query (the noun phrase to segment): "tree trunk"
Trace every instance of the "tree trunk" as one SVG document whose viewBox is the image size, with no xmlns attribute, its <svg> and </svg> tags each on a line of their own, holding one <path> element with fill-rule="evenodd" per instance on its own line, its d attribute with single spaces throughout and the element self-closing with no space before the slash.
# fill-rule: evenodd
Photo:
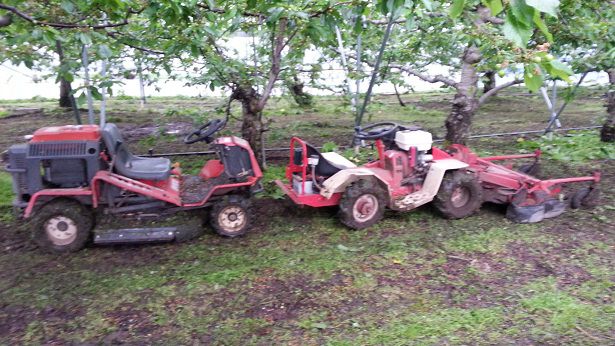
<svg viewBox="0 0 615 346">
<path fill-rule="evenodd" d="M 296 103 L 301 107 L 312 107 L 312 95 L 311 95 L 304 91 L 304 83 L 295 75 L 292 80 L 288 81 L 287 84 L 288 88 Z"/>
<path fill-rule="evenodd" d="M 445 123 L 447 131 L 445 139 L 448 145 L 453 143 L 465 144 L 466 140 L 470 133 L 470 129 L 473 117 L 478 107 L 478 100 L 476 97 L 476 90 L 479 77 L 477 72 L 475 66 L 482 58 L 479 49 L 474 46 L 470 46 L 464 52 L 462 59 L 462 64 L 460 82 L 456 85 L 457 92 L 452 103 L 452 109 Z"/>
<path fill-rule="evenodd" d="M 67 79 L 60 77 L 60 91 L 59 106 L 66 108 L 72 108 L 74 114 L 75 120 L 78 124 L 82 124 L 79 110 L 77 105 L 76 100 L 72 92 L 72 87 L 70 81 L 66 80 Z M 61 42 L 58 40 L 56 40 L 56 51 L 61 68 L 65 64 L 65 60 L 63 48 Z"/>
<path fill-rule="evenodd" d="M 483 93 L 487 93 L 488 92 L 496 87 L 496 72 L 494 71 L 488 71 L 484 73 L 483 78 Z"/>
<path fill-rule="evenodd" d="M 68 108 L 72 107 L 71 96 L 72 96 L 71 92 L 72 90 L 71 83 L 64 79 L 64 78 L 60 78 L 60 91 L 59 106 L 61 107 Z"/>
<path fill-rule="evenodd" d="M 609 89 L 606 94 L 606 103 L 605 107 L 607 108 L 607 118 L 602 128 L 601 133 L 601 140 L 604 142 L 615 142 L 615 69 L 608 70 L 609 80 Z"/>
<path fill-rule="evenodd" d="M 242 86 L 236 88 L 233 92 L 231 98 L 240 101 L 242 106 L 242 129 L 241 127 L 242 138 L 247 140 L 260 164 L 262 161 L 262 141 L 264 130 L 262 120 L 262 110 L 258 105 L 260 98 L 260 96 L 256 90 L 251 86 Z"/>
</svg>

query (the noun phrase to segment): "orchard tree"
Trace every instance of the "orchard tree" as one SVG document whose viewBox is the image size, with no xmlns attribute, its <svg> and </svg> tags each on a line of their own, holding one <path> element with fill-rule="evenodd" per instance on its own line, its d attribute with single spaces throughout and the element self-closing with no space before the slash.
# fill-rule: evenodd
<svg viewBox="0 0 615 346">
<path fill-rule="evenodd" d="M 402 26 L 384 51 L 384 59 L 392 62 L 387 66 L 394 71 L 417 77 L 431 83 L 440 83 L 455 90 L 451 110 L 446 120 L 446 142 L 451 143 L 464 143 L 469 135 L 473 117 L 479 107 L 500 90 L 523 82 L 529 90 L 535 91 L 542 86 L 545 75 L 549 74 L 566 80 L 571 72 L 568 67 L 552 57 L 548 52 L 551 36 L 544 21 L 545 17 L 556 17 L 558 0 L 539 1 L 535 0 L 456 0 L 454 1 L 387 1 L 374 8 L 366 7 L 364 12 L 369 18 L 371 26 L 384 26 L 390 21 Z M 512 68 L 519 63 L 524 65 L 516 79 L 495 87 L 481 94 L 477 83 L 482 72 Z M 366 49 L 360 59 L 369 65 L 374 66 L 373 56 L 377 55 L 379 42 L 368 40 Z M 437 64 L 448 70 L 446 74 L 431 75 L 426 68 L 433 64 Z"/>
<path fill-rule="evenodd" d="M 8 60 L 15 65 L 24 64 L 27 68 L 40 70 L 52 68 L 60 87 L 59 106 L 70 107 L 73 94 L 71 83 L 82 66 L 80 62 L 82 47 L 96 42 L 96 46 L 89 56 L 92 61 L 107 59 L 119 54 L 124 45 L 118 45 L 110 30 L 118 27 L 127 26 L 130 19 L 144 10 L 140 1 L 103 1 L 69 0 L 33 1 L 5 0 L 0 3 L 0 53 L 0 61 Z M 109 80 L 101 80 L 101 87 L 110 87 Z M 93 91 L 96 97 L 99 93 L 94 87 Z"/>
<path fill-rule="evenodd" d="M 337 6 L 343 3 L 322 0 L 316 1 L 236 1 L 212 2 L 158 2 L 150 1 L 149 6 L 143 13 L 148 23 L 143 33 L 138 36 L 142 45 L 161 50 L 167 55 L 177 57 L 193 83 L 207 85 L 213 90 L 221 88 L 230 94 L 229 102 L 238 101 L 242 109 L 242 135 L 251 145 L 260 159 L 263 140 L 263 134 L 267 129 L 267 123 L 263 117 L 263 112 L 275 88 L 282 86 L 282 73 L 291 69 L 303 59 L 304 49 L 288 49 L 295 46 L 305 47 L 310 44 L 323 45 L 331 41 L 333 28 L 339 17 Z M 248 56 L 240 54 L 229 40 L 239 35 L 252 35 L 254 39 Z"/>
<path fill-rule="evenodd" d="M 561 15 L 561 20 L 548 19 L 548 24 L 554 37 L 553 54 L 564 56 L 570 59 L 573 70 L 577 73 L 582 73 L 593 71 L 608 73 L 609 89 L 606 94 L 607 117 L 601 132 L 601 140 L 609 142 L 615 141 L 615 10 L 615 1 L 593 0 L 580 1 L 568 0 L 562 0 L 560 7 Z"/>
</svg>

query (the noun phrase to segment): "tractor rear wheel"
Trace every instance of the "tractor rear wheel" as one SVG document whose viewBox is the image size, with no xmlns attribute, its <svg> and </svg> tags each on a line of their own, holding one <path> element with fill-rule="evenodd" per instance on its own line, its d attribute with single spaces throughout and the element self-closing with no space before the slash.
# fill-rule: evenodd
<svg viewBox="0 0 615 346">
<path fill-rule="evenodd" d="M 451 219 L 458 219 L 466 217 L 474 213 L 479 210 L 483 202 L 482 195 L 482 188 L 476 176 L 468 171 L 461 170 L 447 172 L 444 177 L 439 190 L 434 199 L 433 204 L 444 217 Z"/>
<path fill-rule="evenodd" d="M 83 248 L 90 239 L 94 221 L 93 214 L 90 209 L 77 201 L 65 199 L 58 199 L 50 202 L 42 206 L 32 218 L 32 223 L 34 231 L 33 237 L 35 242 L 44 250 L 53 253 L 60 253 L 75 252 Z"/>
<path fill-rule="evenodd" d="M 231 237 L 235 237 L 243 235 L 247 232 L 250 226 L 251 218 L 251 210 L 250 201 L 245 197 L 238 195 L 230 195 L 223 200 L 215 204 L 211 211 L 210 218 L 210 222 L 215 231 L 222 236 Z"/>
<path fill-rule="evenodd" d="M 371 181 L 365 180 L 359 180 L 351 185 L 346 189 L 340 202 L 340 208 L 339 213 L 341 222 L 348 227 L 355 229 L 363 229 L 371 226 L 381 220 L 384 214 L 385 206 L 385 193 L 379 186 Z"/>
</svg>

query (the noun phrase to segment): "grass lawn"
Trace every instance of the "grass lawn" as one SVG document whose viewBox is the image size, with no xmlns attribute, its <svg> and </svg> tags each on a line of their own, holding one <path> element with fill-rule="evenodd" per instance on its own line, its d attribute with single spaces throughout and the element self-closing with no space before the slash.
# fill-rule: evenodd
<svg viewBox="0 0 615 346">
<path fill-rule="evenodd" d="M 558 344 L 603 345 L 615 343 L 615 198 L 612 193 L 615 182 L 615 145 L 595 142 L 596 131 L 550 140 L 533 137 L 471 140 L 470 146 L 482 154 L 517 153 L 547 146 L 542 175 L 553 178 L 587 173 L 597 167 L 603 171 L 602 203 L 598 208 L 568 211 L 560 217 L 529 225 L 512 224 L 504 217 L 505 208 L 486 204 L 478 214 L 461 220 L 445 220 L 429 205 L 407 213 L 387 212 L 384 221 L 365 231 L 352 231 L 339 224 L 335 209 L 298 208 L 280 196 L 270 180 L 283 175 L 287 152 L 271 153 L 265 179 L 266 193 L 254 201 L 256 218 L 253 229 L 244 238 L 225 239 L 210 232 L 187 243 L 135 246 L 91 247 L 71 255 L 47 255 L 25 241 L 30 233 L 27 224 L 10 217 L 10 175 L 0 172 L 0 340 L 0 344 L 91 344 L 124 342 L 132 344 L 384 345 L 499 344 Z M 134 99 L 112 99 L 109 105 L 109 120 L 118 123 L 136 153 L 206 150 L 204 143 L 186 147 L 176 134 L 213 117 L 221 117 L 218 109 L 224 100 L 187 98 L 153 98 L 143 110 Z M 347 146 L 351 137 L 353 120 L 345 103 L 338 97 L 319 97 L 313 108 L 299 109 L 285 97 L 274 99 L 266 115 L 273 120 L 267 139 L 267 147 L 284 147 L 294 134 L 320 145 L 330 142 Z M 500 94 L 478 112 L 472 132 L 481 133 L 541 129 L 548 116 L 540 97 L 514 89 Z M 421 125 L 440 137 L 452 94 L 443 92 L 403 95 L 408 107 L 400 107 L 392 96 L 377 96 L 367 115 L 372 122 L 389 120 Z M 0 102 L 0 107 L 8 112 L 15 107 L 43 107 L 44 113 L 0 119 L 4 133 L 0 140 L 1 151 L 42 125 L 71 123 L 71 115 L 56 108 L 52 100 Z M 603 90 L 587 89 L 567 109 L 562 118 L 565 127 L 600 124 L 604 113 L 601 97 Z M 176 157 L 186 172 L 195 172 L 203 163 L 204 157 Z M 239 123 L 234 120 L 225 131 L 238 134 Z"/>
</svg>

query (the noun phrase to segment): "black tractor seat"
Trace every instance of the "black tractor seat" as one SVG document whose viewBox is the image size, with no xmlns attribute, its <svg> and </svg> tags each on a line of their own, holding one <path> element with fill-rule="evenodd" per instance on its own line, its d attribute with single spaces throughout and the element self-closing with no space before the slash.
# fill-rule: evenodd
<svg viewBox="0 0 615 346">
<path fill-rule="evenodd" d="M 330 153 L 321 153 L 314 147 L 308 143 L 306 143 L 307 155 L 308 160 L 312 156 L 318 156 L 319 161 L 315 168 L 316 175 L 320 176 L 329 177 L 343 169 L 357 167 L 353 163 L 344 158 L 340 155 L 332 152 Z M 302 148 L 296 148 L 294 155 L 294 162 L 297 166 L 302 164 Z"/>
<path fill-rule="evenodd" d="M 104 127 L 102 133 L 103 139 L 108 153 L 111 157 L 114 171 L 119 174 L 134 179 L 138 179 L 158 181 L 167 179 L 170 175 L 171 167 L 171 163 L 169 159 L 165 158 L 149 158 L 133 155 L 128 149 L 116 125 L 108 122 Z"/>
</svg>

